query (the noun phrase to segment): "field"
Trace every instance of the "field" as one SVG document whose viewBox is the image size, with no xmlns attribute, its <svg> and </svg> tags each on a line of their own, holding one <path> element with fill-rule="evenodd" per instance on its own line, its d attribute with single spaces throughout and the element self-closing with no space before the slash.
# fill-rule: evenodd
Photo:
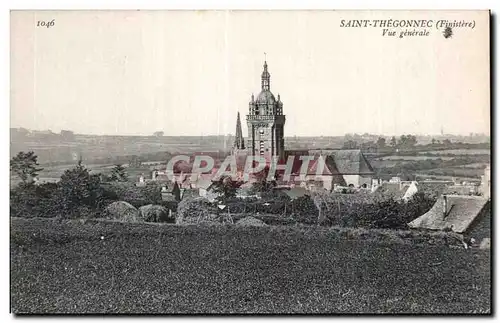
<svg viewBox="0 0 500 323">
<path fill-rule="evenodd" d="M 391 156 L 386 156 L 379 158 L 379 160 L 390 161 L 405 161 L 426 160 L 439 159 L 446 160 L 450 160 L 454 158 L 452 157 L 438 156 L 414 156 L 394 155 L 389 155 Z"/>
<path fill-rule="evenodd" d="M 389 240 L 381 241 L 355 240 L 333 234 L 330 230 L 313 227 L 294 227 L 272 226 L 268 227 L 143 225 L 137 224 L 60 222 L 38 219 L 29 220 L 13 218 L 11 222 L 11 306 L 14 313 L 97 313 L 110 312 L 133 313 L 490 313 L 490 256 L 488 251 L 448 247 L 443 245 L 393 243 Z"/>
<path fill-rule="evenodd" d="M 451 149 L 447 150 L 440 150 L 432 151 L 420 152 L 423 154 L 436 154 L 441 155 L 441 154 L 445 155 L 449 154 L 456 155 L 488 155 L 492 152 L 488 149 Z"/>
</svg>

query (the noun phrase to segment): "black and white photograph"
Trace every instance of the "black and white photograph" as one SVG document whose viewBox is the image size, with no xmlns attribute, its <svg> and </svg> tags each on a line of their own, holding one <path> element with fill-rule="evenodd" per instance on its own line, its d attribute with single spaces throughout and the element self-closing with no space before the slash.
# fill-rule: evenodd
<svg viewBox="0 0 500 323">
<path fill-rule="evenodd" d="M 13 315 L 36 314 L 288 315 L 292 314 L 351 315 L 492 315 L 491 196 L 491 11 L 485 10 L 109 10 L 10 10 L 10 30 L 10 196 L 10 311 Z"/>
</svg>

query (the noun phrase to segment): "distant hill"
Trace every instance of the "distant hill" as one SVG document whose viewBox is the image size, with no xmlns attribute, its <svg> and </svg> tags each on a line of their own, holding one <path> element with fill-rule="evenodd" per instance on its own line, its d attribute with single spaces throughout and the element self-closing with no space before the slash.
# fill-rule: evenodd
<svg viewBox="0 0 500 323">
<path fill-rule="evenodd" d="M 49 130 L 41 131 L 34 131 L 23 128 L 10 128 L 10 135 L 11 142 L 10 149 L 11 157 L 19 152 L 32 150 L 38 155 L 40 163 L 45 164 L 52 163 L 57 164 L 74 162 L 75 155 L 82 156 L 82 160 L 88 163 L 105 163 L 128 162 L 129 156 L 137 155 L 141 156 L 148 155 L 165 157 L 160 153 L 168 153 L 172 154 L 214 151 L 229 153 L 233 145 L 234 139 L 233 135 L 193 136 L 136 136 L 87 135 L 76 134 L 69 130 L 64 130 L 59 133 L 55 133 Z M 345 136 L 317 136 L 311 137 L 301 136 L 285 137 L 285 143 L 286 149 L 341 148 L 347 138 L 356 141 L 360 144 L 365 142 L 376 141 L 380 136 L 371 134 L 350 134 Z M 448 139 L 454 142 L 472 143 L 489 142 L 489 137 L 484 135 L 462 136 L 444 135 L 446 136 L 417 136 L 417 144 L 428 144 L 433 139 L 441 141 Z M 386 136 L 387 141 L 391 138 Z"/>
</svg>

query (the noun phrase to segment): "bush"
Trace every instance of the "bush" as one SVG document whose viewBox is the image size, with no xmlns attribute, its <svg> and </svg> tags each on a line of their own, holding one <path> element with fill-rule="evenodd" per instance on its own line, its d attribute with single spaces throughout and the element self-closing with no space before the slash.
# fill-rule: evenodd
<svg viewBox="0 0 500 323">
<path fill-rule="evenodd" d="M 103 190 L 100 181 L 100 176 L 95 174 L 90 174 L 88 170 L 80 163 L 77 166 L 64 172 L 58 184 L 58 198 L 60 199 L 62 216 L 71 218 L 80 216 L 82 207 L 83 207 L 97 213 L 99 212 L 99 208 L 103 208 Z M 88 214 L 88 210 L 84 212 Z"/>
<path fill-rule="evenodd" d="M 175 222 L 175 219 L 172 215 L 172 219 L 170 216 L 170 213 L 168 209 L 162 206 L 149 204 L 141 207 L 139 209 L 140 214 L 143 220 L 147 222 Z"/>
<path fill-rule="evenodd" d="M 168 210 L 171 210 L 173 212 L 177 212 L 177 210 L 179 202 L 175 201 L 161 201 L 161 203 L 157 203 L 160 205 L 164 207 Z"/>
<path fill-rule="evenodd" d="M 61 202 L 58 196 L 58 184 L 50 183 L 39 185 L 21 183 L 20 185 L 15 187 L 10 190 L 10 216 L 21 217 L 54 217 L 61 214 Z"/>
<path fill-rule="evenodd" d="M 211 205 L 207 199 L 203 198 L 196 198 L 194 199 L 184 200 L 179 203 L 177 211 L 176 219 L 176 223 L 179 224 L 204 223 L 220 223 L 222 219 L 217 215 L 217 211 L 215 207 Z"/>
<path fill-rule="evenodd" d="M 140 217 L 139 212 L 135 207 L 128 203 L 124 201 L 118 201 L 112 203 L 105 208 L 104 213 L 105 218 L 110 219 L 123 221 L 128 222 L 141 222 L 142 218 Z"/>
<path fill-rule="evenodd" d="M 111 197 L 115 200 L 121 200 L 126 201 L 130 203 L 136 207 L 138 207 L 150 204 L 159 204 L 162 202 L 161 189 L 161 185 L 155 182 L 149 183 L 148 182 L 146 186 L 140 187 L 135 186 L 135 184 L 126 182 L 111 182 L 103 185 L 105 191 L 107 196 Z"/>
</svg>

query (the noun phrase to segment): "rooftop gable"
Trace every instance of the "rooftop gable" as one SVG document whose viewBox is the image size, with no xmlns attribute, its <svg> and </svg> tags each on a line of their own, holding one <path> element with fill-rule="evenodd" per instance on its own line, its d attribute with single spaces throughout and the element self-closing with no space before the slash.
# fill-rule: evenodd
<svg viewBox="0 0 500 323">
<path fill-rule="evenodd" d="M 439 197 L 433 207 L 426 213 L 408 224 L 411 228 L 421 228 L 437 230 L 450 229 L 455 232 L 459 233 L 463 233 L 469 229 L 469 227 L 487 204 L 488 200 L 482 197 L 474 196 L 452 195 L 444 195 Z M 446 211 L 444 208 L 446 203 Z"/>
</svg>

